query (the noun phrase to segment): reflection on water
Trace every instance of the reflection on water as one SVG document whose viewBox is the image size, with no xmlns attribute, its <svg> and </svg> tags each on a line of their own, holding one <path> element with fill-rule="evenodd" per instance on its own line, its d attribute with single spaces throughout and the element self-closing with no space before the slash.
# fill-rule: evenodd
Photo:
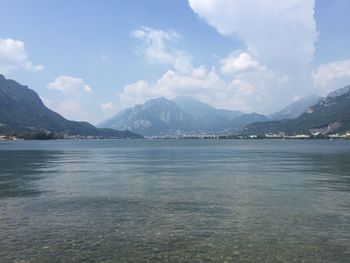
<svg viewBox="0 0 350 263">
<path fill-rule="evenodd" d="M 29 142 L 0 145 L 0 261 L 11 262 L 23 260 L 29 262 L 80 262 L 153 261 L 282 262 L 346 262 L 350 255 L 350 141 L 271 141 L 161 140 L 155 141 L 137 140 L 133 141 Z"/>
</svg>

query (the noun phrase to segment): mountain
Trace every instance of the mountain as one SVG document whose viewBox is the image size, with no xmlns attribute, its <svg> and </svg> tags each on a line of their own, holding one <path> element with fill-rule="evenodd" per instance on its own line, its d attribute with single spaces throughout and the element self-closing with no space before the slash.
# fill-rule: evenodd
<svg viewBox="0 0 350 263">
<path fill-rule="evenodd" d="M 99 129 L 92 125 L 86 122 L 81 122 L 71 121 L 66 119 L 57 113 L 47 108 L 43 103 L 37 93 L 27 87 L 20 84 L 13 80 L 7 79 L 2 75 L 0 73 L 0 134 L 19 133 L 39 131 L 47 131 L 64 134 L 71 135 L 96 136 L 122 138 L 139 138 L 142 137 L 129 131 L 118 131 L 110 129 Z"/>
<path fill-rule="evenodd" d="M 268 121 L 268 118 L 264 115 L 256 113 L 251 113 L 249 114 L 244 114 L 230 121 L 228 127 L 230 127 L 231 128 L 225 129 L 229 132 L 236 132 L 241 129 L 247 125 L 252 123 L 256 123 Z"/>
<path fill-rule="evenodd" d="M 238 126 L 233 122 L 233 120 L 245 114 L 243 112 L 226 110 L 213 108 L 207 104 L 197 100 L 190 97 L 181 96 L 174 99 L 174 101 L 179 108 L 184 112 L 192 116 L 196 124 L 197 129 L 201 132 L 218 132 Z"/>
<path fill-rule="evenodd" d="M 336 90 L 329 93 L 327 97 L 330 98 L 338 97 L 348 93 L 350 92 L 350 85 L 349 85 L 347 86 L 346 86 L 342 88 Z"/>
<path fill-rule="evenodd" d="M 268 133 L 278 133 L 282 132 L 288 134 L 312 133 L 329 134 L 350 131 L 350 85 L 330 93 L 326 98 L 319 99 L 317 103 L 311 106 L 308 111 L 296 118 L 291 120 L 271 121 L 267 122 L 250 124 L 245 127 L 242 132 L 244 134 L 255 134 L 260 135 Z"/>
<path fill-rule="evenodd" d="M 319 99 L 319 97 L 315 95 L 311 95 L 306 97 L 305 97 L 283 108 L 283 109 L 268 116 L 269 120 L 274 120 L 293 119 L 298 117 L 302 114 L 306 112 L 309 108 L 311 106 L 316 103 Z"/>
<path fill-rule="evenodd" d="M 233 119 L 244 114 L 243 112 L 218 109 L 212 107 L 207 104 L 193 98 L 185 96 L 181 96 L 177 97 L 173 100 L 180 109 L 188 114 L 192 115 L 194 118 L 199 119 L 204 119 L 208 121 L 210 120 L 223 119 Z"/>
<path fill-rule="evenodd" d="M 170 100 L 163 98 L 152 99 L 141 105 L 137 105 L 133 107 L 120 112 L 110 119 L 100 124 L 99 127 L 118 129 L 127 129 L 141 134 L 146 136 L 161 135 L 173 135 L 187 133 L 204 133 L 215 132 L 232 131 L 240 129 L 249 123 L 257 121 L 267 121 L 266 116 L 257 114 L 245 114 L 238 111 L 218 110 L 204 103 L 189 97 L 178 97 L 173 100 Z"/>
<path fill-rule="evenodd" d="M 195 129 L 194 118 L 190 115 L 180 110 L 174 101 L 161 97 L 162 98 L 153 99 L 148 101 L 144 104 L 135 106 L 131 108 L 122 111 L 110 119 L 98 125 L 99 127 L 103 127 L 117 129 L 125 129 L 137 132 L 143 135 L 157 135 L 178 134 L 190 130 Z"/>
</svg>

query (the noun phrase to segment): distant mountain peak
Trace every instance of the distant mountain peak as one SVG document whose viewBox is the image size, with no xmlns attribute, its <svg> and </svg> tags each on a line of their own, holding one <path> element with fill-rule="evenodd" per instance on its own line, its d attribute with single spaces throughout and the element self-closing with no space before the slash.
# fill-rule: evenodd
<svg viewBox="0 0 350 263">
<path fill-rule="evenodd" d="M 320 99 L 318 96 L 314 95 L 309 95 L 294 102 L 288 105 L 282 109 L 270 115 L 269 118 L 271 120 L 293 119 L 308 111 L 310 107 L 314 104 Z"/>
<path fill-rule="evenodd" d="M 150 103 L 165 102 L 170 102 L 172 101 L 166 98 L 167 97 L 161 96 L 163 97 L 153 98 L 145 102 L 145 104 Z"/>
<path fill-rule="evenodd" d="M 159 135 L 179 133 L 187 129 L 185 127 L 192 125 L 193 121 L 192 117 L 178 108 L 175 102 L 163 97 L 151 99 L 142 104 L 124 110 L 118 113 L 113 117 L 98 125 L 100 127 L 106 127 L 116 129 L 126 129 L 140 133 L 144 135 Z"/>
</svg>

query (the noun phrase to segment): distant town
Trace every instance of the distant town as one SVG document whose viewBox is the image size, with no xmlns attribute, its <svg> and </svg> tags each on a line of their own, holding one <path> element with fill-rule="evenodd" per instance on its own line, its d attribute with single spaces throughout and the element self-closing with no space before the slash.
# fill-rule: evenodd
<svg viewBox="0 0 350 263">
<path fill-rule="evenodd" d="M 145 136 L 145 139 L 285 139 L 294 140 L 317 139 L 350 139 L 350 131 L 345 133 L 327 134 L 323 134 L 319 132 L 308 134 L 300 134 L 290 135 L 282 133 L 267 133 L 263 135 L 259 135 L 251 134 L 253 135 L 231 134 L 218 134 L 198 133 L 169 135 L 151 136 Z M 30 140 L 88 140 L 105 139 L 104 137 L 98 136 L 72 135 L 54 135 L 53 137 L 51 133 L 47 133 L 47 136 L 30 137 L 11 135 L 0 135 L 0 141 Z M 110 139 L 115 139 L 113 138 L 107 138 Z"/>
<path fill-rule="evenodd" d="M 187 134 L 173 135 L 153 136 L 145 137 L 148 139 L 289 139 L 293 140 L 314 139 L 350 139 L 350 131 L 342 134 L 338 133 L 334 134 L 323 134 L 318 132 L 309 134 L 303 134 L 289 135 L 282 133 L 267 133 L 263 135 L 256 135 L 228 134 Z"/>
</svg>

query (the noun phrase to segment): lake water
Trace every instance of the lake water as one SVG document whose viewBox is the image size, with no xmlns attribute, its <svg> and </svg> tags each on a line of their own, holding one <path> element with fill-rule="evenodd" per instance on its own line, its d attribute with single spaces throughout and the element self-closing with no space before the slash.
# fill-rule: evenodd
<svg viewBox="0 0 350 263">
<path fill-rule="evenodd" d="M 0 142 L 0 262 L 211 262 L 350 262 L 350 141 L 221 140 L 92 140 L 88 141 L 32 141 Z"/>
</svg>

